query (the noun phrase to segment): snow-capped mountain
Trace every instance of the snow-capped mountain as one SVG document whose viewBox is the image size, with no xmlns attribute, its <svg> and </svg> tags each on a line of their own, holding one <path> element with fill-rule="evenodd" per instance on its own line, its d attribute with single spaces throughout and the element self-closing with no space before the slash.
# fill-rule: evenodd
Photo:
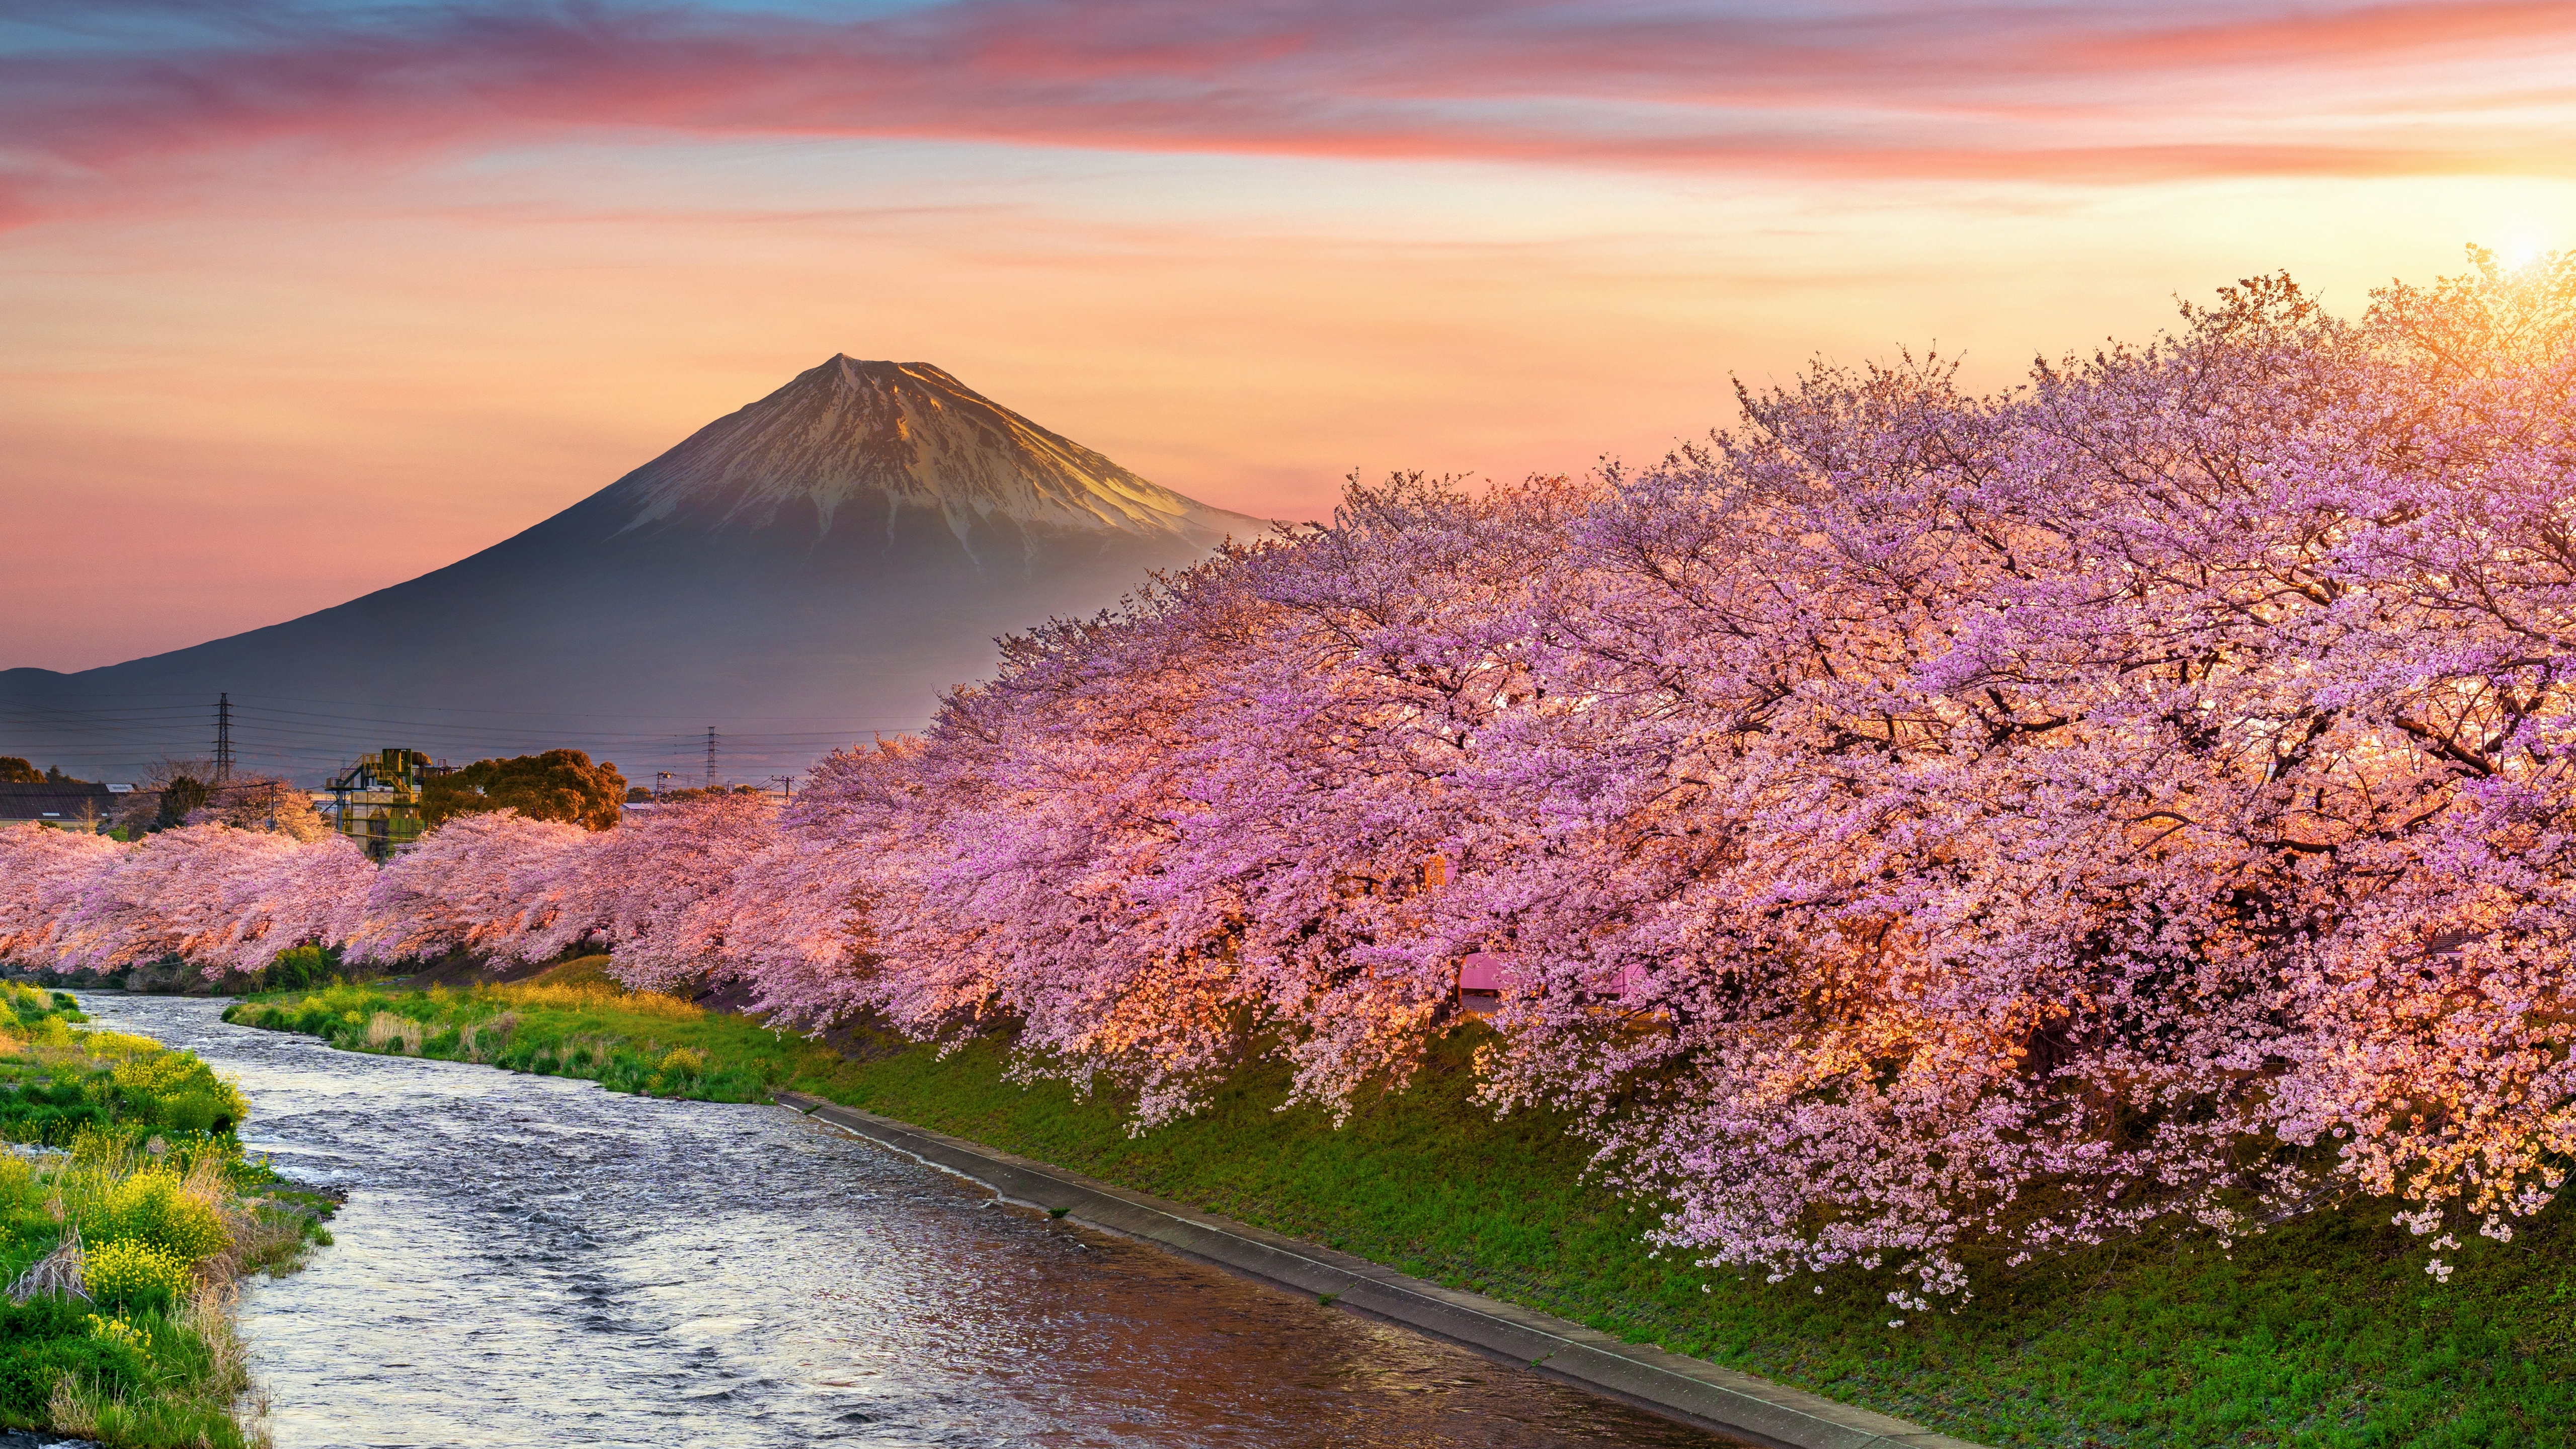
<svg viewBox="0 0 2576 1449">
<path fill-rule="evenodd" d="M 611 487 L 602 498 L 635 509 L 629 528 L 676 522 L 761 528 L 812 526 L 816 531 L 894 529 L 908 508 L 939 514 L 962 545 L 1004 521 L 1026 530 L 1124 534 L 1206 546 L 1263 526 L 1251 519 L 1208 507 L 1151 482 L 991 401 L 932 364 L 859 361 L 837 355 L 769 396 L 715 422 Z"/>
<path fill-rule="evenodd" d="M 925 724 L 942 690 L 990 673 L 996 636 L 1114 604 L 1155 570 L 1188 566 L 1228 536 L 1249 540 L 1269 532 L 1268 522 L 1212 508 L 1156 484 L 980 395 L 937 366 L 832 358 L 562 512 L 461 562 L 313 615 L 169 653 L 69 675 L 28 668 L 0 671 L 0 750 L 119 777 L 157 754 L 204 755 L 193 725 L 149 740 L 125 722 L 232 696 L 242 759 L 310 773 L 360 750 L 406 745 L 456 759 L 564 744 L 637 768 L 670 737 L 713 726 L 747 746 L 753 735 L 864 738 Z"/>
</svg>

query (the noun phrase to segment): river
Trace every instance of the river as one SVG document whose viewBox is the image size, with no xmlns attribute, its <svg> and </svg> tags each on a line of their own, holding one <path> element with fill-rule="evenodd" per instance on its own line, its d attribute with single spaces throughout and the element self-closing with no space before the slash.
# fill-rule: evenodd
<svg viewBox="0 0 2576 1449">
<path fill-rule="evenodd" d="M 331 1246 L 299 1272 L 248 1290 L 241 1316 L 279 1449 L 349 1446 L 1021 1446 L 1666 1446 L 1701 1449 L 1727 1442 L 1476 1354 L 1114 1237 L 994 1203 L 986 1191 L 778 1107 L 662 1101 L 610 1094 L 593 1084 L 453 1063 L 337 1052 L 310 1038 L 223 1024 L 222 1001 L 79 992 L 97 1022 L 191 1049 L 240 1081 L 253 1106 L 244 1141 L 296 1179 L 347 1190 Z"/>
</svg>

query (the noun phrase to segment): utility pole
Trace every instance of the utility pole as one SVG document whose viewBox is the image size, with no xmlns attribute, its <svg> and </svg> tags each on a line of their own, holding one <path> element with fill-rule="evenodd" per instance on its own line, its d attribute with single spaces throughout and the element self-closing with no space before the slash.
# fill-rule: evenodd
<svg viewBox="0 0 2576 1449">
<path fill-rule="evenodd" d="M 214 750 L 214 764 L 215 782 L 220 783 L 228 781 L 233 765 L 233 751 L 231 729 L 231 715 L 228 692 L 220 693 L 216 711 L 216 732 Z"/>
<path fill-rule="evenodd" d="M 665 782 L 673 778 L 673 772 L 665 771 L 656 771 L 653 795 L 655 802 L 659 803 L 662 798 Z"/>
<path fill-rule="evenodd" d="M 793 775 L 774 775 L 768 778 L 781 785 L 782 800 L 792 800 Z"/>
<path fill-rule="evenodd" d="M 718 736 L 715 727 L 710 725 L 706 732 L 705 788 L 711 792 L 717 787 Z"/>
</svg>

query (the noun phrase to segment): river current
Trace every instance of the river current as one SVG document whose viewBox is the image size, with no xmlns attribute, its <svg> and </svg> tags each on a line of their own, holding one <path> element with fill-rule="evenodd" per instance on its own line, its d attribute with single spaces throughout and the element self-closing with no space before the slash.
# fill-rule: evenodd
<svg viewBox="0 0 2576 1449">
<path fill-rule="evenodd" d="M 1099 1232 L 996 1204 L 985 1190 L 778 1107 L 650 1100 L 607 1093 L 593 1084 L 453 1063 L 337 1052 L 310 1038 L 225 1025 L 221 1001 L 90 992 L 79 996 L 97 1022 L 191 1049 L 240 1081 L 253 1106 L 244 1141 L 298 1180 L 347 1190 L 330 1246 L 299 1272 L 248 1289 L 241 1318 L 279 1449 L 355 1446 L 1159 1446 L 1527 1446 L 1711 1446 L 1725 1442 L 1515 1367 Z"/>
</svg>

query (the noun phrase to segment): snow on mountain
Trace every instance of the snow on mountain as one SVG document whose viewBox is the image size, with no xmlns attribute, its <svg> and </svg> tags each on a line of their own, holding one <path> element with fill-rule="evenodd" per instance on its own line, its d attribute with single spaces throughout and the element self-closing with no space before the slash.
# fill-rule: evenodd
<svg viewBox="0 0 2576 1449">
<path fill-rule="evenodd" d="M 1226 536 L 1253 537 L 1267 529 L 1261 521 L 1209 507 L 1159 485 L 979 394 L 934 364 L 855 360 L 838 354 L 772 394 L 704 427 L 675 448 L 613 485 L 605 497 L 633 510 L 629 528 L 687 520 L 723 526 L 882 530 L 891 538 L 904 509 L 935 511 L 970 553 L 975 524 L 1007 520 L 1027 531 L 1111 532 L 1211 546 Z"/>
</svg>

